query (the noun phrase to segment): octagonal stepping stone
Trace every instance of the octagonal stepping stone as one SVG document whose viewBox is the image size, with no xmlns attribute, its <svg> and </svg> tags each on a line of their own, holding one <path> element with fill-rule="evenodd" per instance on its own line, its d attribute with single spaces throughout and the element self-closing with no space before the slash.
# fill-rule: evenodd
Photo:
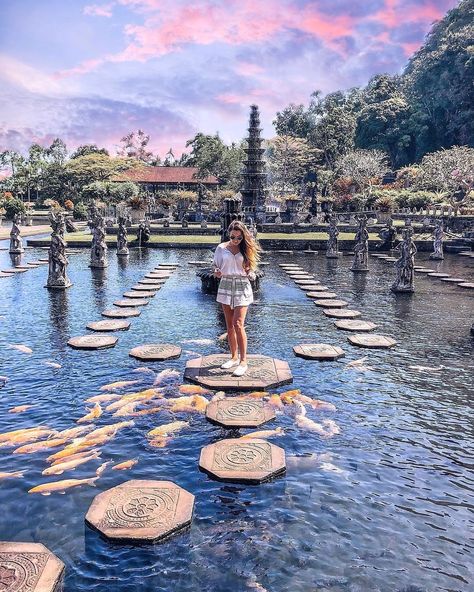
<svg viewBox="0 0 474 592">
<path fill-rule="evenodd" d="M 286 274 L 291 278 L 296 280 L 297 279 L 310 279 L 313 277 L 312 275 L 305 272 L 300 272 L 296 273 L 292 272 L 290 272 Z"/>
<path fill-rule="evenodd" d="M 173 273 L 169 271 L 171 270 L 164 270 L 160 271 L 156 270 L 152 270 L 147 273 L 156 277 L 160 277 L 166 279 L 170 278 L 172 274 Z"/>
<path fill-rule="evenodd" d="M 91 322 L 86 325 L 86 328 L 98 332 L 107 332 L 128 330 L 131 324 L 130 321 L 120 320 L 103 320 L 95 322 Z"/>
<path fill-rule="evenodd" d="M 463 278 L 457 278 L 449 277 L 447 278 L 441 278 L 442 283 L 443 282 L 452 283 L 461 283 L 465 281 Z"/>
<path fill-rule="evenodd" d="M 386 349 L 395 346 L 397 342 L 392 338 L 377 334 L 367 334 L 357 334 L 348 336 L 348 341 L 353 345 L 360 347 L 367 348 Z"/>
<path fill-rule="evenodd" d="M 348 304 L 349 303 L 343 300 L 333 299 L 323 299 L 319 300 L 318 298 L 318 300 L 314 300 L 314 304 L 319 307 L 328 308 L 343 308 L 347 306 Z"/>
<path fill-rule="evenodd" d="M 65 566 L 52 552 L 43 545 L 38 543 L 4 542 L 0 542 L 0 590 L 7 592 L 57 592 L 61 589 Z"/>
<path fill-rule="evenodd" d="M 294 354 L 305 359 L 325 361 L 331 361 L 336 360 L 344 356 L 345 352 L 342 348 L 328 344 L 319 343 L 317 344 L 300 344 L 293 347 Z"/>
<path fill-rule="evenodd" d="M 116 319 L 135 317 L 140 316 L 141 312 L 142 311 L 131 308 L 124 308 L 120 309 L 114 309 L 106 310 L 100 314 L 105 317 Z"/>
<path fill-rule="evenodd" d="M 27 265 L 15 265 L 14 268 L 20 270 L 24 270 L 26 271 L 32 268 Z"/>
<path fill-rule="evenodd" d="M 438 278 L 449 278 L 450 276 L 450 274 L 439 272 L 431 272 L 427 274 L 429 277 Z"/>
<path fill-rule="evenodd" d="M 232 374 L 235 368 L 227 370 L 219 368 L 223 363 L 229 360 L 228 354 L 214 354 L 216 355 L 203 356 L 189 360 L 186 364 L 184 378 L 208 388 L 220 390 L 263 390 L 291 383 L 293 379 L 291 371 L 287 362 L 262 355 L 248 355 L 248 370 L 243 376 L 237 377 Z"/>
<path fill-rule="evenodd" d="M 150 285 L 154 285 L 154 286 L 158 285 L 161 287 L 166 282 L 160 282 L 160 278 L 152 278 L 154 279 L 149 278 L 145 278 L 145 279 L 138 280 L 137 284 L 146 286 Z"/>
<path fill-rule="evenodd" d="M 416 270 L 418 273 L 422 273 L 426 274 L 430 273 L 434 273 L 436 271 L 433 269 L 428 268 L 424 268 L 422 269 L 420 268 Z"/>
<path fill-rule="evenodd" d="M 308 296 L 311 297 L 317 297 L 317 293 L 320 292 L 325 292 L 329 290 L 329 287 L 324 285 L 318 284 L 314 285 L 314 284 L 310 286 L 305 286 L 304 290 L 306 291 Z M 316 296 L 309 296 L 309 294 L 316 294 Z"/>
<path fill-rule="evenodd" d="M 344 319 L 333 322 L 338 329 L 347 331 L 368 332 L 372 331 L 379 326 L 374 323 L 369 321 L 357 320 Z"/>
<path fill-rule="evenodd" d="M 170 359 L 179 358 L 181 354 L 181 347 L 166 343 L 162 344 L 147 344 L 135 347 L 129 353 L 130 356 L 140 360 L 151 361 L 160 361 Z"/>
<path fill-rule="evenodd" d="M 310 292 L 306 293 L 306 296 L 311 298 L 324 299 L 337 299 L 337 295 L 336 293 L 327 291 L 328 292 Z"/>
<path fill-rule="evenodd" d="M 94 499 L 85 517 L 86 523 L 107 539 L 119 542 L 136 543 L 153 543 L 180 531 L 189 526 L 192 520 L 194 505 L 194 495 L 170 481 L 145 480 L 130 480 L 97 495 Z"/>
<path fill-rule="evenodd" d="M 283 474 L 286 469 L 285 453 L 283 449 L 261 439 L 246 438 L 244 439 L 226 439 L 204 447 L 201 452 L 199 463 L 199 468 L 215 479 L 222 481 L 246 483 L 261 483 Z"/>
<path fill-rule="evenodd" d="M 82 336 L 74 337 L 70 339 L 67 343 L 69 346 L 75 349 L 93 350 L 111 348 L 115 346 L 118 340 L 118 337 L 99 335 L 84 335 Z"/>
<path fill-rule="evenodd" d="M 460 286 L 459 287 L 467 289 L 474 289 L 474 283 L 472 282 L 462 282 L 456 285 Z"/>
<path fill-rule="evenodd" d="M 188 261 L 188 265 L 205 266 L 212 265 L 212 261 Z"/>
<path fill-rule="evenodd" d="M 429 269 L 423 266 L 415 266 L 414 269 L 416 271 L 421 271 Z M 431 271 L 430 269 L 429 271 Z"/>
<path fill-rule="evenodd" d="M 13 274 L 4 272 L 0 272 L 0 278 L 13 277 Z"/>
<path fill-rule="evenodd" d="M 280 267 L 284 269 L 301 269 L 301 267 L 299 265 L 295 264 L 279 264 Z"/>
<path fill-rule="evenodd" d="M 324 309 L 323 312 L 324 315 L 331 318 L 344 319 L 351 319 L 359 317 L 363 314 L 359 311 L 350 309 Z"/>
<path fill-rule="evenodd" d="M 36 265 L 34 266 L 44 265 L 48 263 L 49 263 L 48 259 L 37 259 L 39 260 L 35 260 L 28 262 L 28 265 Z"/>
<path fill-rule="evenodd" d="M 320 283 L 313 277 L 312 277 L 308 279 L 303 279 L 301 280 L 299 279 L 294 282 L 296 285 L 301 286 L 311 285 Z"/>
<path fill-rule="evenodd" d="M 26 266 L 26 267 L 31 269 L 36 268 L 44 264 L 40 262 L 28 262 Z"/>
<path fill-rule="evenodd" d="M 131 299 L 136 299 L 151 298 L 155 297 L 156 293 L 153 291 L 148 291 L 145 290 L 141 291 L 132 291 L 126 292 L 122 295 L 126 298 Z"/>
<path fill-rule="evenodd" d="M 171 269 L 175 269 L 181 266 L 180 265 L 179 263 L 159 263 L 157 267 L 158 268 L 162 268 L 167 269 L 167 268 Z"/>
<path fill-rule="evenodd" d="M 8 268 L 1 271 L 4 273 L 11 274 L 24 273 L 30 269 L 32 268 L 20 268 L 16 267 L 14 268 Z"/>
<path fill-rule="evenodd" d="M 43 263 L 49 263 L 49 259 L 47 258 L 40 258 L 37 260 Z"/>
<path fill-rule="evenodd" d="M 112 304 L 115 306 L 124 308 L 129 307 L 134 307 L 147 306 L 150 302 L 146 299 L 135 299 L 131 298 L 133 299 L 125 299 L 116 301 Z"/>
<path fill-rule="evenodd" d="M 158 284 L 154 283 L 155 284 L 145 284 L 147 285 L 141 284 L 137 284 L 131 287 L 132 292 L 133 291 L 141 291 L 145 292 L 150 291 L 157 291 L 161 289 L 162 288 L 162 284 Z"/>
<path fill-rule="evenodd" d="M 215 401 L 211 401 L 206 408 L 206 418 L 211 422 L 224 427 L 234 428 L 257 427 L 271 420 L 275 419 L 275 414 L 270 406 L 265 404 L 263 400 L 250 400 L 236 397 Z"/>
<path fill-rule="evenodd" d="M 388 262 L 395 262 L 399 259 L 395 257 L 386 257 L 382 260 Z"/>
<path fill-rule="evenodd" d="M 458 255 L 461 256 L 469 256 L 469 258 L 472 254 L 473 253 L 469 251 L 467 252 L 459 252 Z"/>
<path fill-rule="evenodd" d="M 144 277 L 145 280 L 152 280 L 152 283 L 163 286 L 166 283 L 167 279 L 168 278 L 158 277 L 157 277 L 151 274 L 146 274 Z"/>
</svg>

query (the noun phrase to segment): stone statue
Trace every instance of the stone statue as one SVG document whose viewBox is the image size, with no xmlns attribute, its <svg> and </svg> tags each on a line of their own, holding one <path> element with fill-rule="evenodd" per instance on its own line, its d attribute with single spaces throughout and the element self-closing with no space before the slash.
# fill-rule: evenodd
<svg viewBox="0 0 474 592">
<path fill-rule="evenodd" d="M 126 223 L 128 219 L 124 216 L 120 216 L 118 220 L 117 248 L 117 256 L 129 256 L 128 242 L 127 237 L 128 233 Z"/>
<path fill-rule="evenodd" d="M 55 213 L 51 210 L 50 217 L 50 223 L 53 230 L 51 240 L 48 258 L 49 260 L 49 272 L 46 287 L 50 289 L 65 289 L 73 285 L 67 275 L 68 260 L 65 254 L 67 244 L 64 239 L 64 235 L 66 227 L 64 213 L 61 212 Z"/>
<path fill-rule="evenodd" d="M 69 233 L 73 233 L 78 231 L 77 227 L 75 225 L 70 218 L 65 218 L 65 227 L 67 232 Z"/>
<path fill-rule="evenodd" d="M 417 250 L 416 246 L 413 240 L 413 228 L 405 228 L 403 231 L 403 239 L 397 248 L 400 252 L 400 256 L 395 265 L 396 265 L 397 277 L 391 289 L 394 292 L 414 292 L 414 261 Z"/>
<path fill-rule="evenodd" d="M 356 243 L 354 249 L 354 258 L 351 271 L 356 272 L 368 272 L 368 244 L 369 234 L 367 230 L 367 217 L 363 215 L 358 218 L 359 226 L 355 238 Z"/>
<path fill-rule="evenodd" d="M 334 214 L 329 217 L 329 223 L 328 234 L 329 236 L 327 244 L 326 257 L 329 258 L 339 258 L 338 245 L 338 239 L 339 231 L 337 227 L 337 218 Z"/>
<path fill-rule="evenodd" d="M 105 231 L 105 225 L 103 217 L 94 206 L 91 211 L 91 217 L 88 223 L 93 235 L 91 249 L 91 259 L 90 268 L 105 268 L 108 266 L 107 257 L 107 247 L 105 239 L 106 234 Z"/>
<path fill-rule="evenodd" d="M 9 254 L 19 254 L 24 252 L 24 248 L 22 242 L 20 234 L 20 230 L 19 226 L 21 222 L 21 218 L 19 214 L 14 214 L 13 222 L 10 234 L 10 245 Z"/>
<path fill-rule="evenodd" d="M 138 227 L 137 234 L 137 239 L 136 239 L 140 247 L 144 245 L 150 240 L 151 232 L 150 227 L 148 222 L 141 222 Z"/>
<path fill-rule="evenodd" d="M 393 219 L 389 218 L 386 224 L 386 228 L 383 228 L 378 234 L 382 242 L 377 245 L 380 250 L 393 250 L 396 238 L 396 231 L 393 225 Z"/>
<path fill-rule="evenodd" d="M 443 220 L 438 220 L 434 232 L 433 253 L 431 253 L 429 258 L 432 260 L 443 260 L 444 258 L 443 250 L 444 228 Z"/>
</svg>

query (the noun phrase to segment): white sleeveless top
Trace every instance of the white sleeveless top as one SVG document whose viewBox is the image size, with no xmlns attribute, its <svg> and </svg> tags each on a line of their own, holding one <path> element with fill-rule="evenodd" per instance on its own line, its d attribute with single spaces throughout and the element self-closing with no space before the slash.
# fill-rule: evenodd
<svg viewBox="0 0 474 592">
<path fill-rule="evenodd" d="M 243 267 L 244 260 L 240 250 L 235 256 L 225 247 L 225 243 L 220 243 L 216 249 L 213 262 L 214 267 L 219 268 L 224 276 L 234 275 L 247 276 L 247 274 Z"/>
</svg>

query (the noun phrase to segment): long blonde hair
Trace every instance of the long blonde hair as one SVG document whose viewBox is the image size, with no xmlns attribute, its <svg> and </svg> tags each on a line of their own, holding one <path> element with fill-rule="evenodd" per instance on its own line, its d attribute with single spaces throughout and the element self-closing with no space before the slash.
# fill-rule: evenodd
<svg viewBox="0 0 474 592">
<path fill-rule="evenodd" d="M 241 221 L 235 220 L 229 226 L 227 232 L 230 237 L 231 231 L 241 231 L 243 238 L 239 245 L 240 251 L 242 253 L 244 261 L 244 268 L 247 271 L 254 271 L 257 269 L 260 258 L 260 246 L 249 231 L 245 224 Z"/>
</svg>

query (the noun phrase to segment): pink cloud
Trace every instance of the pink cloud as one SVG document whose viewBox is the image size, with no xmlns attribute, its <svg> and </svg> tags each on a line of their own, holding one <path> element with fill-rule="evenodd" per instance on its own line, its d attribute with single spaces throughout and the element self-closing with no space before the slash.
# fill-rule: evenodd
<svg viewBox="0 0 474 592">
<path fill-rule="evenodd" d="M 248 77 L 256 76 L 261 73 L 265 70 L 260 66 L 256 64 L 247 62 L 239 62 L 235 67 L 235 71 L 239 74 L 245 76 L 250 76 Z"/>
<path fill-rule="evenodd" d="M 412 22 L 425 22 L 430 23 L 439 19 L 444 15 L 444 10 L 432 4 L 424 4 L 418 5 L 415 3 L 409 6 L 402 6 L 402 0 L 385 0 L 385 7 L 373 15 L 368 17 L 368 20 L 376 21 L 391 29 L 397 28 L 402 24 L 406 24 Z"/>
<path fill-rule="evenodd" d="M 99 16 L 111 18 L 113 14 L 112 9 L 115 3 L 112 2 L 107 4 L 101 5 L 86 5 L 84 8 L 83 13 L 88 16 Z"/>
</svg>

